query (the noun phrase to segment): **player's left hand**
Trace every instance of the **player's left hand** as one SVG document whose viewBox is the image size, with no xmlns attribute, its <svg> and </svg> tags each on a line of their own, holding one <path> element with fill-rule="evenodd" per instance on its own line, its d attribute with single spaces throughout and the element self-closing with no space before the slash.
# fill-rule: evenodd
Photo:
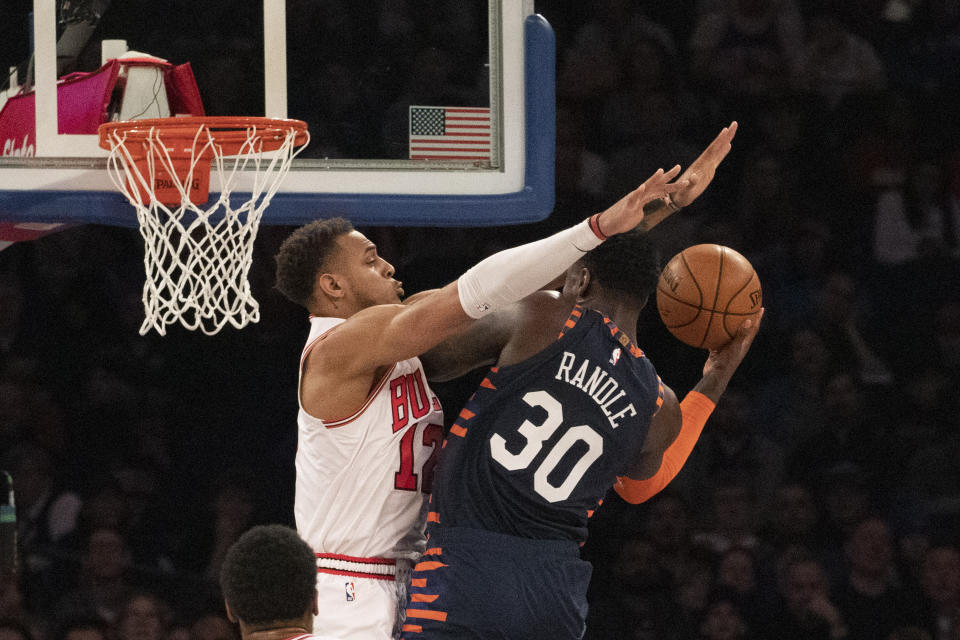
<svg viewBox="0 0 960 640">
<path fill-rule="evenodd" d="M 682 207 L 688 206 L 702 194 L 713 179 L 717 168 L 731 149 L 731 143 L 737 131 L 738 123 L 734 120 L 730 125 L 722 129 L 718 135 L 680 177 L 677 182 L 681 183 L 686 178 L 687 184 L 673 193 L 671 197 L 675 205 Z"/>
<path fill-rule="evenodd" d="M 680 165 L 676 165 L 668 171 L 659 169 L 638 187 L 622 198 L 609 208 L 599 214 L 597 221 L 603 234 L 609 236 L 629 231 L 639 225 L 644 219 L 644 206 L 654 200 L 676 192 L 689 186 L 687 178 L 681 178 L 671 183 L 680 172 Z"/>
</svg>

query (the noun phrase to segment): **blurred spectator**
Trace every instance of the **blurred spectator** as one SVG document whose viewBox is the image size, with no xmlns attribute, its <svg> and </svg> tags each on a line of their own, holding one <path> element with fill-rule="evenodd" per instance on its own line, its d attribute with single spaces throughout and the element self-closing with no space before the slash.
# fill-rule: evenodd
<svg viewBox="0 0 960 640">
<path fill-rule="evenodd" d="M 735 594 L 725 590 L 718 590 L 711 594 L 700 625 L 698 638 L 702 640 L 745 640 L 753 637 L 738 598 Z"/>
<path fill-rule="evenodd" d="M 889 449 L 888 434 L 875 402 L 871 402 L 862 386 L 849 373 L 836 373 L 828 379 L 825 386 L 821 419 L 800 440 L 790 456 L 789 474 L 792 479 L 807 484 L 812 484 L 826 472 L 845 463 L 853 463 L 863 471 L 867 480 L 872 483 L 881 481 L 887 468 L 885 457 Z"/>
<path fill-rule="evenodd" d="M 921 628 L 913 626 L 904 626 L 894 629 L 889 635 L 886 640 L 933 640 L 928 632 Z"/>
<path fill-rule="evenodd" d="M 780 579 L 780 592 L 783 598 L 783 605 L 779 613 L 770 619 L 766 627 L 767 637 L 782 640 L 837 640 L 848 637 L 849 628 L 839 608 L 831 598 L 827 575 L 821 562 L 808 556 L 794 559 L 787 564 Z"/>
<path fill-rule="evenodd" d="M 844 130 L 838 143 L 847 165 L 848 181 L 851 188 L 860 198 L 868 213 L 875 203 L 877 195 L 883 190 L 900 187 L 905 183 L 908 168 L 922 152 L 925 142 L 915 95 L 903 90 L 892 88 L 881 95 L 851 100 L 841 106 L 838 118 L 840 122 L 857 118 L 863 125 L 853 129 Z"/>
<path fill-rule="evenodd" d="M 942 170 L 938 163 L 928 160 L 920 160 L 909 167 L 905 183 L 899 188 L 890 189 L 881 193 L 877 199 L 874 229 L 874 258 L 880 265 L 900 265 L 914 261 L 923 256 L 942 254 L 955 250 L 960 242 L 960 230 L 948 214 Z"/>
<path fill-rule="evenodd" d="M 654 545 L 643 537 L 632 537 L 624 540 L 613 562 L 608 581 L 596 582 L 591 594 L 587 622 L 587 639 L 630 638 L 637 640 L 641 638 L 659 639 L 676 637 L 675 630 L 671 636 L 671 625 L 664 624 L 668 619 L 676 620 L 677 609 L 671 598 L 671 575 L 665 570 Z"/>
<path fill-rule="evenodd" d="M 605 158 L 589 148 L 587 144 L 589 136 L 585 115 L 582 110 L 561 106 L 557 112 L 556 178 L 557 202 L 555 215 L 567 221 L 579 220 L 602 207 L 607 171 L 607 162 Z"/>
<path fill-rule="evenodd" d="M 656 549 L 660 566 L 670 573 L 672 585 L 678 584 L 690 575 L 703 569 L 702 564 L 696 557 L 692 542 L 693 528 L 695 524 L 690 508 L 680 495 L 668 488 L 647 502 L 640 511 L 644 519 L 643 532 Z"/>
<path fill-rule="evenodd" d="M 112 529 L 101 528 L 91 531 L 82 555 L 80 570 L 73 589 L 67 592 L 57 604 L 55 611 L 62 620 L 82 616 L 97 617 L 111 624 L 117 622 L 125 612 L 129 599 L 135 588 L 130 579 L 131 557 L 127 543 L 119 532 Z"/>
<path fill-rule="evenodd" d="M 179 621 L 175 621 L 171 626 L 165 639 L 166 640 L 190 640 L 190 627 L 185 622 Z"/>
<path fill-rule="evenodd" d="M 960 383 L 960 303 L 951 299 L 933 307 L 932 338 L 926 349 L 917 345 L 918 352 L 910 361 L 913 367 L 913 378 L 908 380 L 905 409 L 897 415 L 896 445 L 902 453 L 900 458 L 901 466 L 891 489 L 940 513 L 956 516 L 957 511 L 956 500 L 960 471 L 954 462 L 960 447 L 960 434 L 956 429 L 956 417 L 960 402 L 955 391 Z"/>
<path fill-rule="evenodd" d="M 613 36 L 602 24 L 590 23 L 579 29 L 568 47 L 558 53 L 557 76 L 557 95 L 568 104 L 597 106 L 620 85 L 622 72 L 616 50 Z"/>
<path fill-rule="evenodd" d="M 699 17 L 689 41 L 691 60 L 691 75 L 706 87 L 712 88 L 730 96 L 764 96 L 779 95 L 789 87 L 798 70 L 804 27 L 802 16 L 793 0 L 733 0 L 729 2 L 710 3 L 708 9 Z"/>
<path fill-rule="evenodd" d="M 13 620 L 0 620 L 0 640 L 35 640 L 35 637 L 28 627 L 17 621 Z"/>
<path fill-rule="evenodd" d="M 788 230 L 785 251 L 781 254 L 775 251 L 765 251 L 750 257 L 758 274 L 762 274 L 765 299 L 776 300 L 777 304 L 770 307 L 764 318 L 765 328 L 779 335 L 809 322 L 816 293 L 827 273 L 836 266 L 837 252 L 835 246 L 836 240 L 830 227 L 824 223 L 813 220 L 804 220 Z M 757 339 L 763 339 L 762 333 Z"/>
<path fill-rule="evenodd" d="M 836 108 L 846 95 L 879 92 L 886 87 L 885 71 L 879 56 L 871 43 L 846 28 L 833 7 L 817 12 L 808 19 L 808 40 L 802 51 L 800 88 L 821 94 L 830 108 Z"/>
<path fill-rule="evenodd" d="M 759 520 L 759 514 L 755 495 L 751 485 L 741 478 L 725 479 L 720 477 L 710 492 L 709 514 L 704 530 L 694 535 L 693 540 L 696 545 L 701 545 L 717 554 L 721 554 L 733 547 L 741 547 L 747 549 L 755 549 L 761 543 L 756 533 Z"/>
<path fill-rule="evenodd" d="M 925 430 L 934 436 L 934 440 L 921 443 L 911 450 L 905 451 L 898 485 L 894 488 L 905 495 L 911 495 L 928 509 L 938 513 L 955 515 L 958 510 L 955 491 L 960 481 L 960 471 L 957 467 L 956 462 L 960 453 L 960 434 L 953 431 Z"/>
<path fill-rule="evenodd" d="M 74 375 L 78 378 L 74 390 L 77 396 L 74 400 L 76 413 L 74 427 L 79 435 L 73 443 L 75 455 L 81 455 L 95 473 L 90 474 L 96 481 L 121 458 L 131 425 L 136 423 L 136 417 L 143 406 L 140 388 L 129 378 L 100 360 L 93 366 L 80 367 Z"/>
<path fill-rule="evenodd" d="M 814 552 L 822 547 L 819 506 L 813 494 L 805 485 L 793 482 L 788 482 L 777 487 L 776 491 L 767 511 L 766 524 L 764 528 L 764 542 L 771 547 L 771 551 L 776 555 L 780 554 L 791 548 L 803 548 Z"/>
<path fill-rule="evenodd" d="M 49 605 L 56 596 L 58 569 L 57 547 L 76 527 L 82 501 L 77 494 L 64 487 L 53 465 L 53 461 L 46 451 L 30 443 L 23 443 L 7 451 L 3 457 L 3 467 L 9 471 L 13 479 L 16 495 L 18 539 L 23 585 L 32 608 L 40 609 Z"/>
<path fill-rule="evenodd" d="M 241 534 L 254 524 L 255 502 L 249 487 L 233 486 L 228 479 L 221 484 L 214 503 L 214 542 L 205 572 L 208 578 L 214 580 L 218 579 L 222 562 L 227 550 L 239 538 Z"/>
<path fill-rule="evenodd" d="M 809 433 L 817 431 L 822 418 L 822 407 L 826 382 L 836 367 L 835 357 L 819 333 L 808 327 L 799 327 L 790 332 L 786 359 L 773 377 L 762 383 L 754 401 L 754 409 L 764 434 L 778 444 L 789 454 Z"/>
<path fill-rule="evenodd" d="M 873 640 L 886 637 L 896 628 L 913 622 L 916 618 L 916 612 L 912 610 L 906 593 L 902 590 L 896 570 L 892 537 L 889 526 L 881 518 L 871 517 L 860 522 L 853 530 L 845 545 L 848 568 L 838 584 L 836 595 L 836 604 L 848 626 L 850 639 Z"/>
<path fill-rule="evenodd" d="M 892 371 L 878 352 L 875 343 L 880 341 L 870 332 L 877 330 L 877 323 L 872 322 L 865 308 L 864 289 L 854 277 L 842 271 L 835 271 L 828 275 L 817 296 L 815 314 L 818 329 L 843 370 L 851 374 L 864 385 L 888 388 L 894 381 Z"/>
<path fill-rule="evenodd" d="M 650 167 L 672 166 L 678 163 L 685 167 L 697 157 L 697 148 L 685 140 L 674 115 L 677 97 L 674 92 L 660 88 L 621 95 L 616 114 L 611 112 L 609 140 L 610 173 L 605 191 L 605 201 L 609 201 L 612 193 L 635 184 L 637 175 L 641 175 Z M 636 118 L 636 113 L 643 113 L 645 118 Z"/>
<path fill-rule="evenodd" d="M 797 209 L 799 202 L 795 176 L 786 170 L 783 158 L 775 152 L 760 148 L 747 158 L 742 176 L 736 210 L 738 228 L 745 232 L 741 245 L 747 254 L 777 252 L 782 253 L 782 246 L 787 240 L 782 229 L 794 227 L 800 220 Z"/>
<path fill-rule="evenodd" d="M 214 478 L 209 489 L 209 494 L 197 515 L 197 521 L 183 531 L 176 545 L 175 561 L 180 568 L 202 578 L 209 597 L 216 592 L 219 599 L 217 583 L 222 562 L 231 545 L 248 529 L 255 524 L 259 512 L 260 500 L 256 485 L 256 474 L 243 469 L 231 469 Z"/>
<path fill-rule="evenodd" d="M 612 564 L 612 568 L 607 578 L 593 583 L 588 614 L 586 640 L 604 640 L 612 638 L 629 638 L 633 640 L 664 640 L 677 637 L 677 624 L 667 624 L 668 620 L 677 620 L 677 608 L 672 601 L 671 577 L 662 564 L 654 544 L 642 537 L 632 537 L 624 540 Z"/>
<path fill-rule="evenodd" d="M 824 541 L 828 552 L 846 552 L 846 546 L 857 526 L 877 510 L 876 486 L 869 483 L 859 468 L 852 464 L 846 463 L 824 471 L 818 480 L 818 498 L 823 506 Z"/>
<path fill-rule="evenodd" d="M 923 627 L 928 631 L 932 640 L 956 640 L 960 635 L 960 550 L 954 545 L 943 545 L 929 549 L 923 561 L 921 578 Z"/>
<path fill-rule="evenodd" d="M 705 506 L 707 497 L 702 489 L 719 479 L 739 479 L 749 484 L 761 508 L 765 508 L 772 494 L 783 480 L 785 473 L 785 457 L 782 449 L 763 434 L 754 421 L 749 396 L 742 389 L 731 387 L 724 393 L 723 402 L 719 403 L 710 418 L 709 428 L 705 429 L 684 467 L 674 481 L 673 486 L 684 494 L 688 502 L 700 508 Z"/>
<path fill-rule="evenodd" d="M 114 625 L 113 637 L 117 640 L 164 640 L 170 621 L 171 614 L 165 602 L 153 594 L 142 592 L 130 595 L 122 607 L 121 612 Z"/>
<path fill-rule="evenodd" d="M 895 539 L 897 570 L 901 578 L 902 587 L 908 592 L 915 595 L 922 591 L 923 573 L 923 565 L 927 555 L 936 542 L 930 533 L 937 528 L 931 525 L 931 518 L 922 505 L 909 504 L 905 506 L 894 502 L 889 509 L 889 520 Z"/>
<path fill-rule="evenodd" d="M 953 149 L 949 154 L 944 168 L 945 176 L 944 181 L 946 192 L 946 208 L 944 222 L 944 229 L 951 229 L 954 237 L 960 233 L 960 150 Z M 960 257 L 960 241 L 951 244 L 952 254 L 956 257 Z"/>
<path fill-rule="evenodd" d="M 25 608 L 26 603 L 18 580 L 16 576 L 6 576 L 0 579 L 0 620 L 17 620 L 29 625 L 31 619 Z"/>
<path fill-rule="evenodd" d="M 207 614 L 198 619 L 190 628 L 190 640 L 238 640 L 238 635 L 234 627 L 224 616 L 217 614 Z"/>
<path fill-rule="evenodd" d="M 621 55 L 625 78 L 622 86 L 605 101 L 603 114 L 597 123 L 600 133 L 598 149 L 607 152 L 627 146 L 646 142 L 643 135 L 644 125 L 636 116 L 636 107 L 643 103 L 643 97 L 648 93 L 661 92 L 669 95 L 678 107 L 673 116 L 677 130 L 684 130 L 685 117 L 680 108 L 683 104 L 681 96 L 688 102 L 691 98 L 685 93 L 681 94 L 681 77 L 678 73 L 679 59 L 662 40 L 646 34 L 638 34 L 627 46 Z"/>
<path fill-rule="evenodd" d="M 951 376 L 954 381 L 960 381 L 960 301 L 948 300 L 938 307 L 934 319 L 935 343 L 939 365 Z"/>
<path fill-rule="evenodd" d="M 29 409 L 29 429 L 26 435 L 30 441 L 49 453 L 51 458 L 55 463 L 61 476 L 67 477 L 80 471 L 73 455 L 71 426 L 68 421 L 67 410 L 60 396 L 53 389 L 37 384 L 26 385 L 26 399 Z"/>
<path fill-rule="evenodd" d="M 709 604 L 714 585 L 713 580 L 713 555 L 710 550 L 702 547 L 696 547 L 689 561 L 686 573 L 680 576 L 674 590 L 675 601 L 680 611 L 680 618 L 686 620 L 697 620 L 702 619 Z"/>
<path fill-rule="evenodd" d="M 726 591 L 738 606 L 741 617 L 753 636 L 775 610 L 776 601 L 761 569 L 756 551 L 740 547 L 732 547 L 718 557 L 716 572 L 715 586 Z"/>
</svg>

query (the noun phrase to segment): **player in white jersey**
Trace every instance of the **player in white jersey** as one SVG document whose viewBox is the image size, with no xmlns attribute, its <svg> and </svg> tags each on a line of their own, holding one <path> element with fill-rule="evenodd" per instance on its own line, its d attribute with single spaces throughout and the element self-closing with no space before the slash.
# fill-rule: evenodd
<svg viewBox="0 0 960 640">
<path fill-rule="evenodd" d="M 298 417 L 295 516 L 298 527 L 317 552 L 320 611 L 331 611 L 350 603 L 349 629 L 342 629 L 327 621 L 324 632 L 370 633 L 372 637 L 389 637 L 394 631 L 395 618 L 377 614 L 404 603 L 406 581 L 413 563 L 425 549 L 423 531 L 425 504 L 421 493 L 428 493 L 433 468 L 443 439 L 443 417 L 439 400 L 430 389 L 418 357 L 398 362 L 379 379 L 359 410 L 343 419 L 326 421 L 314 417 L 301 407 Z M 311 317 L 311 330 L 300 363 L 306 359 L 311 349 L 344 319 Z"/>
<path fill-rule="evenodd" d="M 255 526 L 243 534 L 229 549 L 221 569 L 220 582 L 228 618 L 240 627 L 242 640 L 341 640 L 335 637 L 310 634 L 314 617 L 318 612 L 314 555 L 310 546 L 291 529 L 280 525 Z"/>
<path fill-rule="evenodd" d="M 314 631 L 359 640 L 385 640 L 399 634 L 406 577 L 401 566 L 423 549 L 424 493 L 428 493 L 433 461 L 441 444 L 439 405 L 426 383 L 417 355 L 465 330 L 473 320 L 518 300 L 544 286 L 608 236 L 630 230 L 644 220 L 644 205 L 691 184 L 687 179 L 672 182 L 681 168 L 659 171 L 616 204 L 576 226 L 539 241 L 509 249 L 485 259 L 444 288 L 421 293 L 402 304 L 403 291 L 392 266 L 377 254 L 376 246 L 343 219 L 318 220 L 294 231 L 283 243 L 277 255 L 276 288 L 311 313 L 311 332 L 299 366 L 299 434 L 295 512 L 298 530 L 317 554 L 320 613 L 315 620 Z"/>
</svg>

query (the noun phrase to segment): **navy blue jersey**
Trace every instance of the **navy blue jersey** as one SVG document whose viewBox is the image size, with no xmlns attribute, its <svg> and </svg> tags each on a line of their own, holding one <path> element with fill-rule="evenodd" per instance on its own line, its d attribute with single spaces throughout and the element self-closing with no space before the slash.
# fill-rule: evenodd
<svg viewBox="0 0 960 640">
<path fill-rule="evenodd" d="M 430 519 L 434 526 L 475 528 L 524 538 L 583 541 L 586 537 L 588 519 L 618 475 L 624 475 L 636 460 L 645 439 L 651 418 L 662 403 L 663 388 L 652 364 L 613 322 L 596 311 L 576 306 L 557 340 L 544 350 L 521 363 L 492 369 L 453 425 L 440 458 L 434 482 Z"/>
</svg>

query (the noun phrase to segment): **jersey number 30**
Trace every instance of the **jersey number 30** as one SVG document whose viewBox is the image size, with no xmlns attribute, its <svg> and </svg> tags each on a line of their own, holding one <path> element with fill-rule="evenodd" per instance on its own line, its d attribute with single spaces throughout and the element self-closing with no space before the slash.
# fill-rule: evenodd
<svg viewBox="0 0 960 640">
<path fill-rule="evenodd" d="M 603 437 L 585 424 L 568 428 L 554 445 L 534 472 L 534 490 L 549 502 L 554 503 L 567 499 L 588 469 L 603 453 Z M 563 422 L 562 404 L 545 391 L 535 391 L 524 394 L 523 399 L 530 407 L 540 407 L 546 411 L 546 419 L 539 426 L 525 419 L 516 431 L 525 438 L 526 443 L 516 455 L 507 450 L 505 438 L 495 433 L 490 439 L 491 454 L 496 461 L 509 471 L 517 471 L 527 468 L 535 459 L 547 440 L 551 438 Z M 588 448 L 573 467 L 563 482 L 558 486 L 551 484 L 548 477 L 564 456 L 578 441 L 584 442 Z"/>
</svg>

